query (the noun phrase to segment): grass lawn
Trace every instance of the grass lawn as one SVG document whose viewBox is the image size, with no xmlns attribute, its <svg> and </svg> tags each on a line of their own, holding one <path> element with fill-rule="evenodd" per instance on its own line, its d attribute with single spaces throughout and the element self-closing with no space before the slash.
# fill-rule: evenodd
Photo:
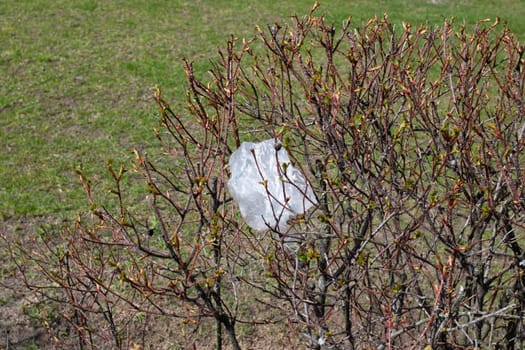
<svg viewBox="0 0 525 350">
<path fill-rule="evenodd" d="M 4 0 L 0 5 L 0 220 L 16 221 L 23 217 L 67 218 L 88 205 L 73 170 L 80 164 L 103 189 L 105 185 L 105 163 L 109 158 L 127 160 L 134 145 L 154 147 L 155 139 L 151 129 L 157 125 L 157 108 L 151 97 L 152 88 L 157 84 L 163 87 L 166 96 L 181 109 L 184 101 L 185 81 L 180 62 L 183 56 L 193 60 L 200 73 L 205 73 L 219 46 L 223 46 L 231 33 L 239 37 L 253 37 L 255 26 L 287 21 L 291 14 L 305 14 L 314 1 L 242 1 L 238 0 L 200 1 L 137 1 L 99 1 L 91 0 L 57 1 L 44 0 L 24 1 Z M 369 18 L 387 12 L 392 22 L 429 23 L 439 25 L 443 18 L 456 16 L 458 22 L 474 23 L 478 19 L 501 17 L 522 39 L 525 34 L 525 3 L 521 1 L 458 1 L 440 0 L 389 1 L 322 1 L 317 14 L 323 15 L 337 26 L 350 15 L 353 19 L 353 25 L 357 27 Z"/>
</svg>

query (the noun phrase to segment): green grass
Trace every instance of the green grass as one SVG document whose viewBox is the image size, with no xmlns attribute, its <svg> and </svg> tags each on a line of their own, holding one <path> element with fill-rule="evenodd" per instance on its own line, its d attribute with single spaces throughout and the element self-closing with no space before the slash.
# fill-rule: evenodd
<svg viewBox="0 0 525 350">
<path fill-rule="evenodd" d="M 201 1 L 97 1 L 93 0 L 53 1 L 48 0 L 24 1 L 4 0 L 0 5 L 0 219 L 16 219 L 22 216 L 36 216 L 67 217 L 86 208 L 87 204 L 74 170 L 79 163 L 101 188 L 108 185 L 104 175 L 106 160 L 112 158 L 125 160 L 130 157 L 129 150 L 135 146 L 155 147 L 156 142 L 151 131 L 157 124 L 157 108 L 151 97 L 151 89 L 157 84 L 162 86 L 168 98 L 180 107 L 184 103 L 185 82 L 181 64 L 182 56 L 193 60 L 200 74 L 204 74 L 219 46 L 223 46 L 231 33 L 239 37 L 251 37 L 255 34 L 254 26 L 286 21 L 292 13 L 305 14 L 314 1 L 243 1 L 239 0 Z M 322 1 L 318 13 L 337 25 L 351 15 L 354 26 L 358 27 L 369 18 L 387 12 L 392 23 L 402 22 L 440 24 L 444 18 L 453 17 L 473 24 L 477 19 L 501 17 L 523 39 L 525 32 L 525 5 L 523 1 L 442 1 L 434 4 L 429 1 Z"/>
</svg>

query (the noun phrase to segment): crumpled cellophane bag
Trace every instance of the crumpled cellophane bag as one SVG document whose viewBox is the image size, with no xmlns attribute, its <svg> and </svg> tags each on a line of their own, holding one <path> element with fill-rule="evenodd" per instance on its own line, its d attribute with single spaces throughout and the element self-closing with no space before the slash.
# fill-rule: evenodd
<svg viewBox="0 0 525 350">
<path fill-rule="evenodd" d="M 271 139 L 259 143 L 243 142 L 239 148 L 231 155 L 229 162 L 231 177 L 227 185 L 231 195 L 239 207 L 242 218 L 253 229 L 259 231 L 271 229 L 284 234 L 288 229 L 288 221 L 291 217 L 304 213 L 317 202 L 311 186 L 301 172 L 291 165 L 288 153 L 280 144 L 279 140 Z"/>
</svg>

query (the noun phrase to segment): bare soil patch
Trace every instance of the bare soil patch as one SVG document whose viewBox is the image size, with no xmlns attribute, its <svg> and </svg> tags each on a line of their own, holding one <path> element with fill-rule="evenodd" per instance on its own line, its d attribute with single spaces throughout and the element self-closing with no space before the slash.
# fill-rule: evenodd
<svg viewBox="0 0 525 350">
<path fill-rule="evenodd" d="M 16 220 L 10 219 L 3 220 L 0 224 L 0 313 L 0 349 L 27 349 L 33 347 L 45 349 L 49 340 L 44 327 L 38 318 L 38 306 L 41 302 L 37 296 L 27 288 L 16 261 L 12 257 L 11 251 L 13 242 L 23 239 L 25 244 L 33 244 L 31 238 L 37 231 L 38 227 L 51 221 L 47 218 L 41 217 L 21 217 Z"/>
</svg>

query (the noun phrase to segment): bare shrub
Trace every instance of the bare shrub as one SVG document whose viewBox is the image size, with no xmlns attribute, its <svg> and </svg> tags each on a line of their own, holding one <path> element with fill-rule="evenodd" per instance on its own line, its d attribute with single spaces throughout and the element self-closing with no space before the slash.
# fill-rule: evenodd
<svg viewBox="0 0 525 350">
<path fill-rule="evenodd" d="M 94 223 L 82 220 L 59 236 L 68 245 L 44 244 L 39 252 L 23 252 L 29 259 L 38 256 L 37 262 L 50 284 L 27 285 L 68 305 L 66 318 L 74 327 L 80 348 L 114 347 L 146 346 L 155 329 L 153 320 L 179 320 L 180 327 L 202 327 L 204 318 L 215 321 L 215 347 L 227 344 L 237 350 L 250 336 L 266 339 L 280 333 L 283 347 L 330 348 L 475 348 L 482 347 L 520 349 L 524 346 L 525 277 L 524 225 L 525 221 L 524 116 L 524 49 L 510 32 L 496 23 L 480 23 L 470 29 L 447 21 L 440 27 L 395 27 L 385 19 L 373 19 L 360 29 L 351 29 L 350 22 L 336 29 L 311 13 L 287 25 L 258 30 L 257 44 L 232 39 L 221 52 L 208 80 L 196 77 L 190 62 L 184 62 L 188 80 L 187 114 L 175 113 L 157 90 L 161 127 L 157 134 L 165 155 L 155 163 L 139 149 L 132 170 L 146 182 L 148 205 L 134 211 L 129 208 L 122 183 L 126 170 L 110 168 L 119 205 L 116 210 L 100 205 L 92 195 L 89 181 L 80 174 L 93 208 Z M 259 141 L 272 138 L 288 150 L 293 163 L 311 182 L 319 204 L 305 214 L 292 219 L 288 232 L 255 232 L 243 223 L 226 187 L 229 155 L 244 141 Z M 198 345 L 198 335 L 180 329 L 179 344 Z M 238 335 L 241 326 L 247 335 Z"/>
</svg>

